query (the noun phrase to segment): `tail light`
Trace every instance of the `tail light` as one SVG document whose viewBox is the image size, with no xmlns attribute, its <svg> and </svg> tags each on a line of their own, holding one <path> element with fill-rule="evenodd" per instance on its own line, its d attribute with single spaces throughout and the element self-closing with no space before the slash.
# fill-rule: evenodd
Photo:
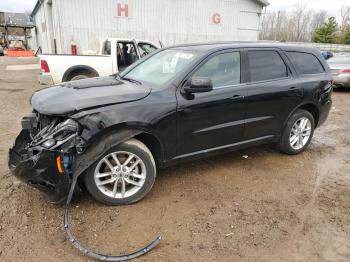
<svg viewBox="0 0 350 262">
<path fill-rule="evenodd" d="M 48 64 L 46 60 L 41 60 L 41 68 L 42 72 L 49 73 L 47 72 L 51 72 L 50 71 Z"/>
<path fill-rule="evenodd" d="M 340 71 L 343 73 L 350 73 L 350 69 L 345 69 Z"/>
</svg>

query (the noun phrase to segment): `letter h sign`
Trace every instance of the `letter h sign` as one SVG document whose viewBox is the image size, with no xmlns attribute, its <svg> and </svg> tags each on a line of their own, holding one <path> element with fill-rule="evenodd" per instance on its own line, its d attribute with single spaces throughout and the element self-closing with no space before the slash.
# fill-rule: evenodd
<svg viewBox="0 0 350 262">
<path fill-rule="evenodd" d="M 123 17 L 128 18 L 129 16 L 129 5 L 127 4 L 117 3 L 117 17 Z"/>
</svg>

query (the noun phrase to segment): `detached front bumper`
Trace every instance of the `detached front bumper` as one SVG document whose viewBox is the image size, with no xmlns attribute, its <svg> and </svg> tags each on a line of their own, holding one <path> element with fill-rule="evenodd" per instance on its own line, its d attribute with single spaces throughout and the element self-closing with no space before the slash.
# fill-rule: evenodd
<svg viewBox="0 0 350 262">
<path fill-rule="evenodd" d="M 58 162 L 59 160 L 61 167 L 64 166 L 62 153 L 60 151 L 52 150 L 43 150 L 36 154 L 31 156 L 28 152 L 25 147 L 30 139 L 29 130 L 22 130 L 16 140 L 14 147 L 9 150 L 9 167 L 13 175 L 22 181 L 29 184 L 42 192 L 49 202 L 58 204 L 63 202 L 67 197 L 71 183 L 71 180 L 68 174 L 63 170 L 59 171 Z"/>
</svg>

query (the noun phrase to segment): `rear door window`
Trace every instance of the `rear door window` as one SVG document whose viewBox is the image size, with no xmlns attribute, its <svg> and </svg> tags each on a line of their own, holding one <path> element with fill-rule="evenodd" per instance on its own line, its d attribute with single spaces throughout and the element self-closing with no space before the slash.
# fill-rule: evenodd
<svg viewBox="0 0 350 262">
<path fill-rule="evenodd" d="M 252 51 L 248 51 L 248 62 L 249 66 L 250 78 L 251 82 L 255 82 L 272 80 L 284 78 L 288 77 L 288 69 L 286 65 L 277 51 L 271 50 L 256 50 Z"/>
<path fill-rule="evenodd" d="M 287 54 L 290 59 L 298 71 L 303 74 L 317 74 L 324 73 L 325 71 L 321 63 L 317 58 L 317 57 L 312 54 L 300 52 L 287 52 Z"/>
</svg>

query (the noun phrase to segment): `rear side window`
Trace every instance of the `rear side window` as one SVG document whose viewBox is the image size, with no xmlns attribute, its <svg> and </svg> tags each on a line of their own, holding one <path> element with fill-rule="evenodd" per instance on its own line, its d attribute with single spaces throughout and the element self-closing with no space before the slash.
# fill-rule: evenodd
<svg viewBox="0 0 350 262">
<path fill-rule="evenodd" d="M 265 81 L 270 80 L 278 79 L 288 77 L 288 69 L 281 57 L 277 51 L 269 50 L 263 50 L 261 51 L 248 51 L 249 70 L 251 79 L 251 82 Z"/>
<path fill-rule="evenodd" d="M 299 72 L 303 74 L 317 74 L 324 73 L 325 71 L 321 63 L 317 58 L 317 57 L 313 55 L 308 53 L 296 52 L 287 52 L 287 54 L 290 59 Z"/>
</svg>

